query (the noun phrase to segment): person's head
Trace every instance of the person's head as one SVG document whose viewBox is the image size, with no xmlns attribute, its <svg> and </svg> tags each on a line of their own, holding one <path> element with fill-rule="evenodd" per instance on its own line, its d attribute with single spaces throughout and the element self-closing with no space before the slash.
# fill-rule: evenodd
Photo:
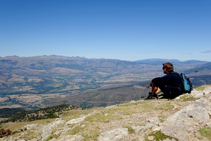
<svg viewBox="0 0 211 141">
<path fill-rule="evenodd" d="M 172 64 L 169 62 L 165 63 L 163 65 L 163 72 L 166 74 L 170 73 L 169 72 L 174 70 L 173 64 Z"/>
</svg>

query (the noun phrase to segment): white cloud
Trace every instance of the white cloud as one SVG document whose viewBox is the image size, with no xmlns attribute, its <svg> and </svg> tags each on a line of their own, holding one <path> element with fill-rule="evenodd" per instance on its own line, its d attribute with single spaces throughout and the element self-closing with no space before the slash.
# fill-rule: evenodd
<svg viewBox="0 0 211 141">
<path fill-rule="evenodd" d="M 200 52 L 203 53 L 211 53 L 211 50 L 206 50 L 208 51 Z"/>
</svg>

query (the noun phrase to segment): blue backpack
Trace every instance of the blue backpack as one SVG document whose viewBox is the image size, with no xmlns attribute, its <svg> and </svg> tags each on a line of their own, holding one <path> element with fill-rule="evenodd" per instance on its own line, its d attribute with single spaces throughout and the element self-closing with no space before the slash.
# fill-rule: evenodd
<svg viewBox="0 0 211 141">
<path fill-rule="evenodd" d="M 193 89 L 192 84 L 189 78 L 183 73 L 179 74 L 179 75 L 182 82 L 181 86 L 183 94 L 184 93 L 191 93 L 191 92 Z"/>
</svg>

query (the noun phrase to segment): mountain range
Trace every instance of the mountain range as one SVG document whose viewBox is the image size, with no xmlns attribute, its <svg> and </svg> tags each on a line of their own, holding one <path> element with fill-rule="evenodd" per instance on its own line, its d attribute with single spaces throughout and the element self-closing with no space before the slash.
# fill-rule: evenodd
<svg viewBox="0 0 211 141">
<path fill-rule="evenodd" d="M 43 108 L 49 106 L 53 106 L 57 104 L 69 104 L 73 103 L 79 106 L 86 106 L 88 107 L 108 105 L 113 103 L 117 103 L 130 100 L 143 98 L 148 92 L 150 90 L 144 87 L 153 77 L 163 76 L 162 68 L 162 64 L 166 62 L 172 62 L 176 72 L 183 72 L 190 77 L 193 83 L 194 87 L 205 84 L 210 84 L 211 72 L 210 70 L 211 62 L 197 60 L 181 61 L 173 59 L 172 60 L 166 59 L 149 59 L 134 61 L 126 61 L 114 59 L 89 59 L 82 57 L 70 57 L 53 55 L 49 56 L 45 56 L 22 57 L 14 56 L 0 57 L 0 108 L 6 108 L 11 107 L 12 104 L 14 107 L 35 108 Z"/>
</svg>

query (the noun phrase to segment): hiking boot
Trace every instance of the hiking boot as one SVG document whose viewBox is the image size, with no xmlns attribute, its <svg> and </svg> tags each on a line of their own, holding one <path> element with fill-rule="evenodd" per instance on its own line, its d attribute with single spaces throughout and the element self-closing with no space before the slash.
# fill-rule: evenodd
<svg viewBox="0 0 211 141">
<path fill-rule="evenodd" d="M 145 97 L 145 100 L 155 99 L 158 99 L 157 94 L 153 94 L 150 92 L 149 91 L 149 95 L 146 99 Z"/>
</svg>

